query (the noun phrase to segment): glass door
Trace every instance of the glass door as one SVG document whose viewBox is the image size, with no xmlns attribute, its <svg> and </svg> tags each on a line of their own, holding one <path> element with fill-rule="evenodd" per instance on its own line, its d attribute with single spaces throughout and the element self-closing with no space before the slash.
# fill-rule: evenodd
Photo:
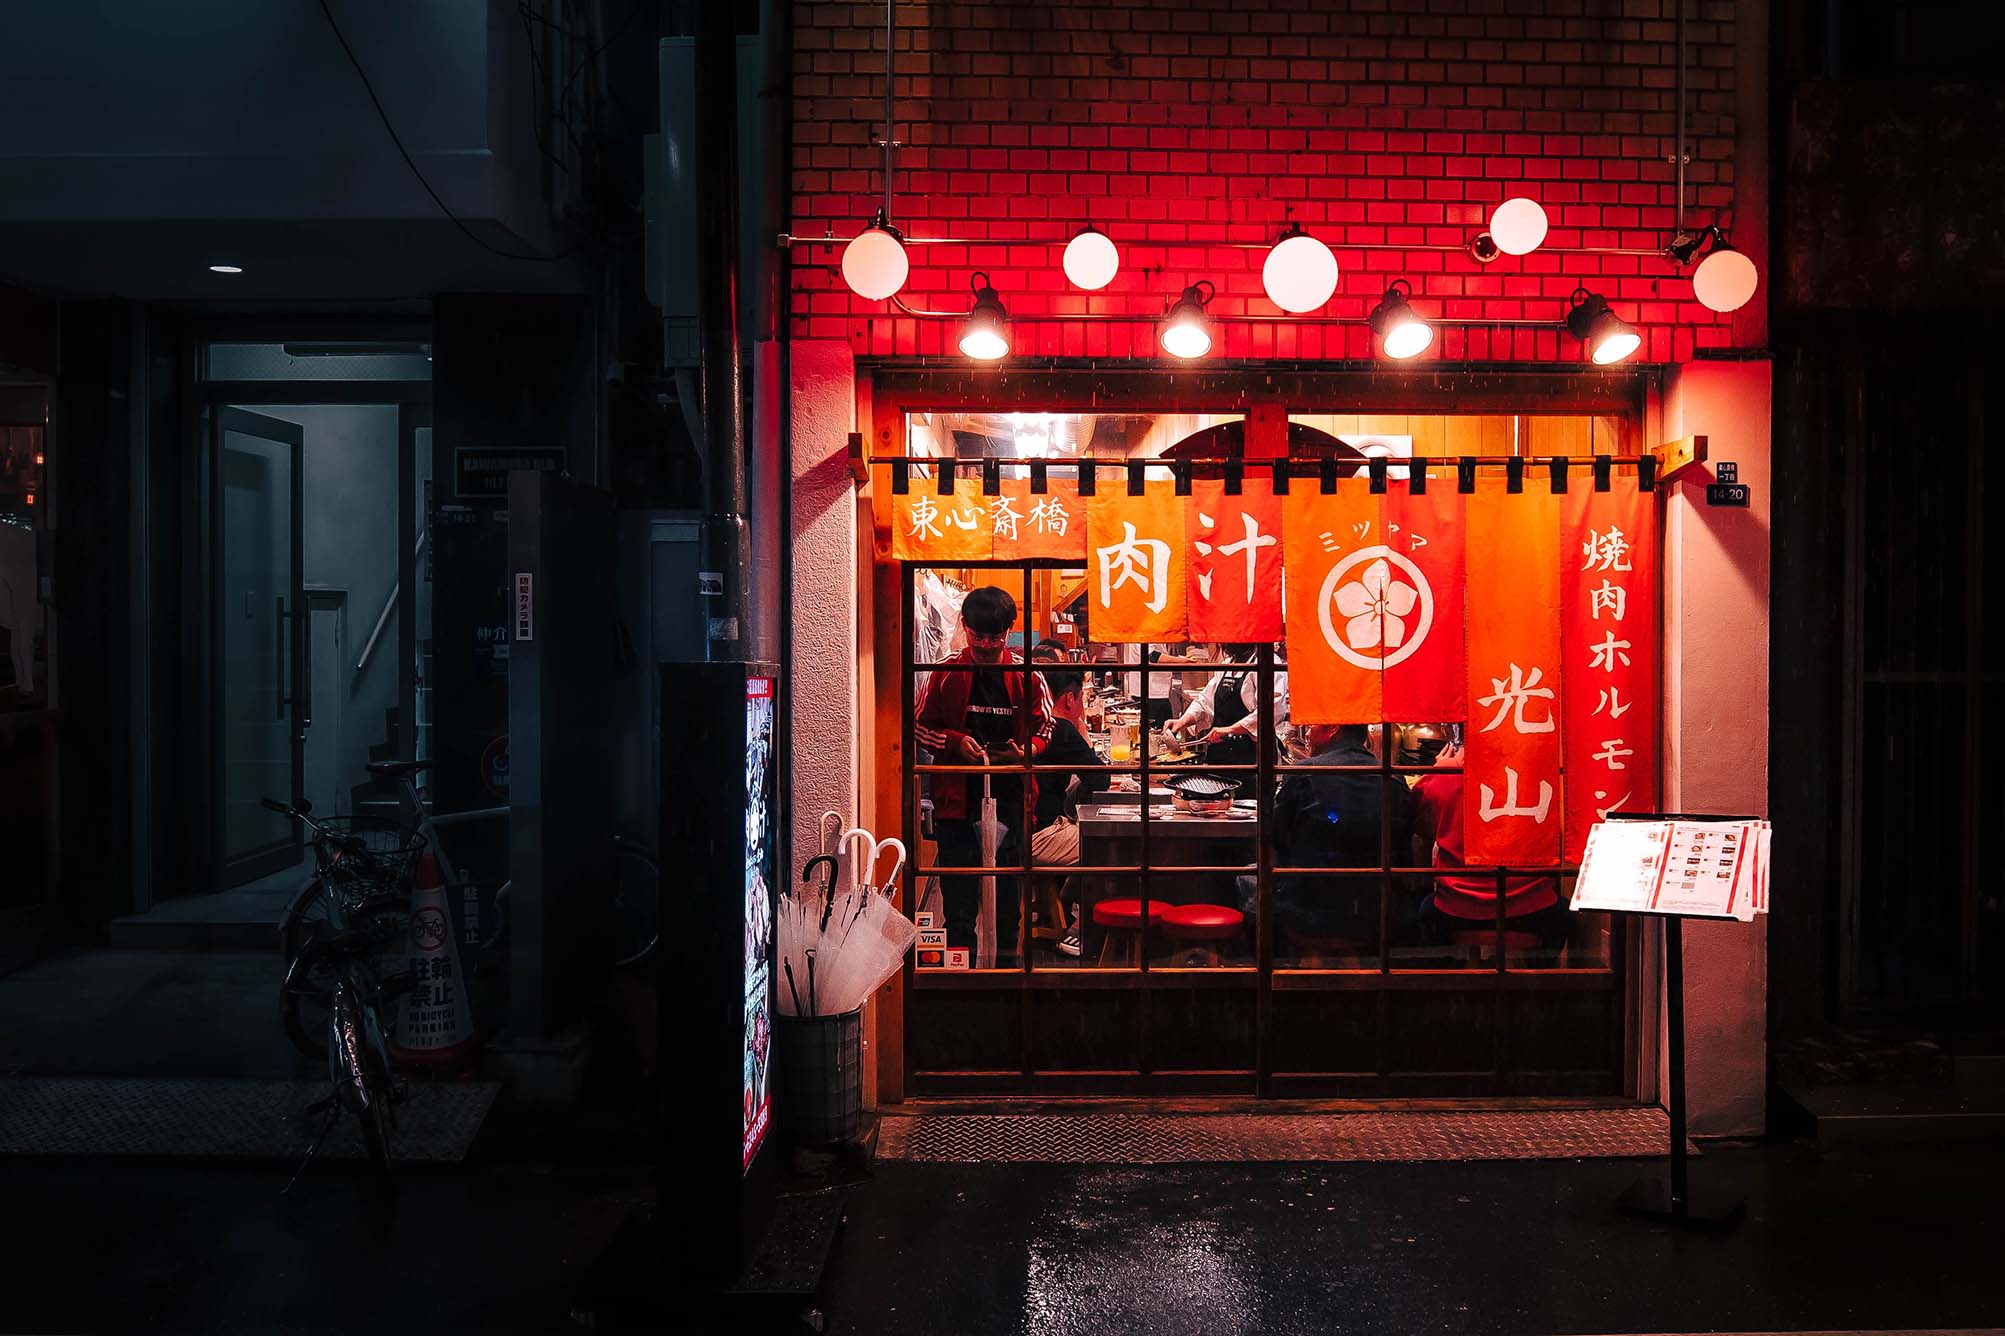
<svg viewBox="0 0 2005 1336">
<path fill-rule="evenodd" d="M 216 412 L 214 464 L 218 499 L 218 622 L 220 800 L 223 885 L 237 886 L 296 864 L 301 856 L 299 835 L 291 822 L 261 807 L 264 797 L 297 800 L 303 789 L 305 682 L 302 508 L 303 429 L 296 424 L 229 406 Z"/>
</svg>

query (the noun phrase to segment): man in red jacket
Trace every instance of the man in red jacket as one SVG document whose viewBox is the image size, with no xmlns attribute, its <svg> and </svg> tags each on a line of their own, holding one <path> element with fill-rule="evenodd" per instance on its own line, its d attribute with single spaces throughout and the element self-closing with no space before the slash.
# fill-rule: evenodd
<svg viewBox="0 0 2005 1336">
<path fill-rule="evenodd" d="M 916 703 L 915 734 L 919 745 L 933 754 L 934 763 L 958 765 L 1016 765 L 1041 754 L 1052 735 L 1054 709 L 1042 675 L 980 666 L 1023 663 L 1021 655 L 1006 646 L 1018 609 L 1008 592 L 986 585 L 968 592 L 960 613 L 968 645 L 946 663 L 978 666 L 932 671 Z M 974 867 L 983 865 L 979 827 L 983 796 L 982 776 L 934 775 L 930 784 L 939 866 Z M 1007 772 L 989 778 L 1003 832 L 993 865 L 1020 868 L 1026 800 L 1036 803 L 1035 777 Z M 978 876 L 941 876 L 949 946 L 974 946 L 981 887 Z M 997 878 L 997 959 L 1015 953 L 1019 917 L 1018 877 Z"/>
</svg>

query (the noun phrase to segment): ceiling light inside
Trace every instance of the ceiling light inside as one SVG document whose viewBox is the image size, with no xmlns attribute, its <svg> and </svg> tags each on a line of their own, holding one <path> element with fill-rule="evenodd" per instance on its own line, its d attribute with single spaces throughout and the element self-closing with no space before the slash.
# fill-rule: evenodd
<svg viewBox="0 0 2005 1336">
<path fill-rule="evenodd" d="M 233 275 L 242 274 L 245 270 L 240 266 L 229 264 L 213 264 L 208 266 L 209 271 L 216 274 Z"/>
</svg>

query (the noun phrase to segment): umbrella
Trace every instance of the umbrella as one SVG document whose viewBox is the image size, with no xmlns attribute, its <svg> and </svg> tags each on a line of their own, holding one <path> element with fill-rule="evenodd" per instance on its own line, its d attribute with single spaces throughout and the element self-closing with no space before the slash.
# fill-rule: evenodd
<svg viewBox="0 0 2005 1336">
<path fill-rule="evenodd" d="M 995 964 L 997 938 L 996 925 L 996 879 L 992 872 L 982 878 L 981 906 L 977 925 L 976 968 L 992 968 Z M 977 825 L 981 840 L 982 867 L 994 869 L 1004 829 L 999 819 L 990 777 L 985 774 L 983 780 L 984 794 L 980 818 Z"/>
<path fill-rule="evenodd" d="M 838 860 L 826 854 L 809 859 L 802 872 L 803 894 L 780 897 L 775 907 L 775 941 L 786 985 L 778 1000 L 780 1014 L 790 1016 L 829 1016 L 854 1011 L 899 968 L 917 933 L 916 926 L 893 907 L 890 896 L 907 858 L 903 844 L 894 838 L 878 841 L 859 831 L 869 855 L 852 866 L 864 879 L 861 887 L 838 891 Z M 881 891 L 872 885 L 879 854 L 888 847 L 895 856 Z M 819 886 L 814 885 L 817 869 L 826 875 Z"/>
<path fill-rule="evenodd" d="M 911 920 L 896 910 L 885 895 L 864 889 L 843 898 L 857 901 L 844 918 L 842 908 L 837 909 L 842 931 L 839 944 L 825 949 L 834 953 L 817 998 L 823 1014 L 843 1014 L 858 1008 L 901 967 L 906 952 L 916 939 L 917 929 Z"/>
</svg>

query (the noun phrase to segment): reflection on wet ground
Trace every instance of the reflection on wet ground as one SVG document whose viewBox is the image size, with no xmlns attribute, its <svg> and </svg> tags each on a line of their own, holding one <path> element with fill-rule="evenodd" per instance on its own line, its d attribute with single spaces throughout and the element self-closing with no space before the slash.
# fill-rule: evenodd
<svg viewBox="0 0 2005 1336">
<path fill-rule="evenodd" d="M 824 1294 L 832 1332 L 1061 1335 L 1139 1332 L 1217 1336 L 1240 1333 L 1673 1331 L 1965 1327 L 1996 1325 L 2005 1312 L 1989 1241 L 2005 1235 L 2005 1154 L 1993 1146 L 1827 1152 L 1781 1146 L 1714 1148 L 1694 1172 L 1748 1196 L 1749 1218 L 1732 1236 L 1686 1236 L 1615 1214 L 1613 1199 L 1648 1164 L 1617 1160 L 1538 1163 L 1094 1166 L 886 1163 L 854 1195 Z"/>
</svg>

